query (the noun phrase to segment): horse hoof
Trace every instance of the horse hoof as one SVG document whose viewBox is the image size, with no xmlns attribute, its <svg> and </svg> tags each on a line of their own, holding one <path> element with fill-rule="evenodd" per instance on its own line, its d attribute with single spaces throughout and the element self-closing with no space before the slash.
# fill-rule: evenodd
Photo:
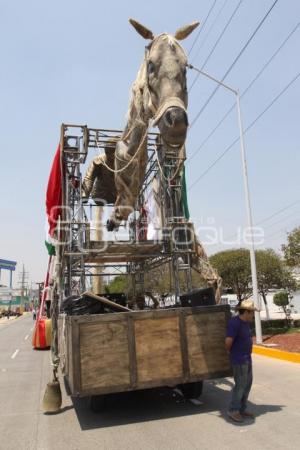
<svg viewBox="0 0 300 450">
<path fill-rule="evenodd" d="M 113 231 L 115 228 L 115 222 L 113 220 L 109 219 L 108 218 L 106 225 L 107 232 L 108 231 Z"/>
</svg>

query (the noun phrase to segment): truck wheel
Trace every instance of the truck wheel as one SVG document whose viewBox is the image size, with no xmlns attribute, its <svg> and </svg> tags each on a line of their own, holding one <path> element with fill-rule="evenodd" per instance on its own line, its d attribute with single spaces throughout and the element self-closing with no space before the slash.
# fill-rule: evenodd
<svg viewBox="0 0 300 450">
<path fill-rule="evenodd" d="M 106 396 L 104 395 L 92 395 L 94 396 L 90 396 L 89 405 L 90 409 L 95 413 L 99 413 L 103 411 L 105 409 L 106 401 Z"/>
<path fill-rule="evenodd" d="M 199 382 L 195 382 L 183 384 L 179 386 L 179 388 L 182 392 L 185 398 L 189 399 L 194 398 L 194 399 L 200 397 L 202 393 L 203 389 L 203 381 L 197 381 Z"/>
</svg>

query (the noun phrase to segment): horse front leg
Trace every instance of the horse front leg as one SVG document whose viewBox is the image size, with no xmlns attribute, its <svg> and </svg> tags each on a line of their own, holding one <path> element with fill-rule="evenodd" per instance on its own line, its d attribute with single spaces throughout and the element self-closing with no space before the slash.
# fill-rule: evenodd
<svg viewBox="0 0 300 450">
<path fill-rule="evenodd" d="M 106 226 L 108 231 L 118 230 L 119 227 L 122 220 L 127 220 L 129 215 L 134 211 L 133 201 L 133 197 L 131 192 L 127 185 L 124 184 L 124 189 L 117 196 L 113 211 L 110 217 L 107 222 Z"/>
<path fill-rule="evenodd" d="M 106 225 L 107 231 L 119 230 L 118 229 L 120 225 L 120 221 L 117 218 L 118 213 L 117 215 L 118 206 L 120 203 L 120 194 L 118 194 L 115 202 L 114 209 L 110 217 L 107 221 Z"/>
</svg>

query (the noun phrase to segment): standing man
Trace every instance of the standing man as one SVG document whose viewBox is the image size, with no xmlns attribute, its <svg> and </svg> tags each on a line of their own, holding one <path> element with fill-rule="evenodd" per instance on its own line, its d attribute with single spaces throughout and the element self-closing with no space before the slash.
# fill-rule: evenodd
<svg viewBox="0 0 300 450">
<path fill-rule="evenodd" d="M 232 367 L 234 380 L 235 384 L 232 390 L 232 396 L 228 411 L 228 415 L 234 422 L 243 422 L 244 418 L 254 418 L 253 414 L 247 410 L 247 401 L 252 383 L 252 360 L 251 356 L 252 350 L 252 341 L 250 325 L 254 318 L 254 312 L 257 311 L 252 300 L 243 300 L 237 308 L 239 313 L 229 321 L 225 343 L 225 347 L 229 354 Z"/>
</svg>

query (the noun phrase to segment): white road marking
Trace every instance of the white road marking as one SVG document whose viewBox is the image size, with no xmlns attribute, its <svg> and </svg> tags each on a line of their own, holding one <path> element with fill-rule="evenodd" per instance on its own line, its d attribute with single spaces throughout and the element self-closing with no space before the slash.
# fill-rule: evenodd
<svg viewBox="0 0 300 450">
<path fill-rule="evenodd" d="M 24 339 L 25 340 L 27 340 L 29 336 L 30 335 L 26 335 Z"/>
<path fill-rule="evenodd" d="M 6 372 L 6 369 L 4 368 L 0 371 L 5 372 Z"/>
<path fill-rule="evenodd" d="M 11 357 L 11 359 L 14 359 L 17 355 L 19 353 L 19 349 L 17 349 L 13 354 Z"/>
</svg>

